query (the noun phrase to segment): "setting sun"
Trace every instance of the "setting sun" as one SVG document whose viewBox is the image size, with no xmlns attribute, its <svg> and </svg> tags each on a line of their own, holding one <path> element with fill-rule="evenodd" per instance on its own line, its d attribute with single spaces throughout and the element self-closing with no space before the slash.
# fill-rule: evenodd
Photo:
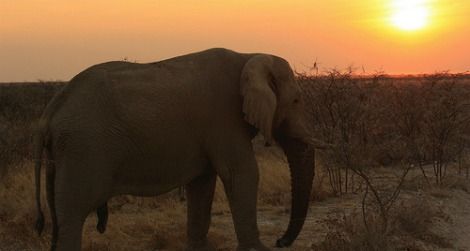
<svg viewBox="0 0 470 251">
<path fill-rule="evenodd" d="M 402 30 L 408 31 L 412 31 L 421 29 L 425 27 L 428 23 L 429 13 L 430 12 L 428 4 L 426 0 L 395 0 L 393 4 L 393 13 L 391 17 L 391 21 L 394 26 Z"/>
</svg>

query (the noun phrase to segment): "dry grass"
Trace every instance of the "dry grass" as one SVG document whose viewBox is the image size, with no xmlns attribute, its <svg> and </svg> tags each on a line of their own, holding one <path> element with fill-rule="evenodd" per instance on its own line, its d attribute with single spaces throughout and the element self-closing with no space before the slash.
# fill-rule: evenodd
<svg viewBox="0 0 470 251">
<path fill-rule="evenodd" d="M 444 188 L 455 190 L 461 190 L 467 193 L 470 193 L 470 183 L 469 179 L 458 175 L 453 175 L 451 176 L 446 178 L 443 185 Z"/>
<path fill-rule="evenodd" d="M 433 222 L 437 219 L 441 219 L 445 216 L 424 198 L 414 199 L 403 200 L 396 208 L 390 219 L 390 227 L 388 233 L 382 233 L 380 229 L 382 223 L 379 216 L 372 212 L 367 215 L 368 227 L 365 227 L 362 214 L 357 211 L 347 214 L 343 213 L 338 217 L 331 217 L 328 221 L 328 225 L 330 229 L 322 242 L 313 246 L 313 250 L 324 251 L 334 250 L 351 251 L 359 250 L 364 251 L 399 250 L 434 250 L 442 248 L 451 248 L 453 247 L 448 238 L 436 234 L 433 230 Z"/>
<path fill-rule="evenodd" d="M 35 214 L 34 193 L 32 165 L 22 162 L 8 172 L 6 176 L 1 180 L 0 187 L 0 220 L 2 224 L 0 226 L 0 241 L 2 244 L 2 250 L 37 250 L 39 246 L 43 251 L 48 245 L 46 238 L 38 238 L 34 231 L 33 224 L 35 221 Z M 51 231 L 48 227 L 47 231 Z"/>
<path fill-rule="evenodd" d="M 330 229 L 322 242 L 313 246 L 313 250 L 322 251 L 336 250 L 343 251 L 354 251 L 359 250 L 364 251 L 368 251 L 391 250 L 387 236 L 380 234 L 378 223 L 378 219 L 373 219 L 370 217 L 369 221 L 374 229 L 369 231 L 363 226 L 361 216 L 355 211 L 349 215 L 343 214 L 339 217 L 333 217 L 328 220 L 328 225 Z"/>
<path fill-rule="evenodd" d="M 452 248 L 454 247 L 448 238 L 436 233 L 433 229 L 433 225 L 435 221 L 448 221 L 448 216 L 441 210 L 440 206 L 433 205 L 431 198 L 421 197 L 417 198 L 409 199 L 401 202 L 398 208 L 395 212 L 394 219 L 396 222 L 395 234 L 401 237 L 405 236 L 409 237 L 413 237 L 415 241 L 413 246 L 418 246 L 417 241 L 421 241 L 425 243 L 433 245 L 438 248 Z M 409 247 L 411 243 L 402 242 L 401 245 L 404 246 Z M 405 240 L 408 238 L 400 238 Z"/>
</svg>

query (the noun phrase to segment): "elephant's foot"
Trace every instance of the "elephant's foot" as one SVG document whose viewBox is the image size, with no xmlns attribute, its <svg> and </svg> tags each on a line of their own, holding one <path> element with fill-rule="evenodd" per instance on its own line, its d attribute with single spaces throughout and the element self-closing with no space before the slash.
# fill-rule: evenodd
<svg viewBox="0 0 470 251">
<path fill-rule="evenodd" d="M 272 250 L 270 249 L 260 242 L 256 243 L 258 244 L 246 246 L 244 245 L 239 245 L 236 250 L 239 251 L 268 251 Z"/>
<path fill-rule="evenodd" d="M 190 244 L 188 243 L 186 248 L 185 251 L 216 251 L 217 249 L 211 244 L 206 240 L 201 242 L 200 242 L 196 244 Z"/>
</svg>

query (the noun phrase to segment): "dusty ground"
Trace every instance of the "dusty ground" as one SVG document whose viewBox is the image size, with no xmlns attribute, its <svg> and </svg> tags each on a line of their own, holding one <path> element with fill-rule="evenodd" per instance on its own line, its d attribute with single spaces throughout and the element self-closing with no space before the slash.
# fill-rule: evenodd
<svg viewBox="0 0 470 251">
<path fill-rule="evenodd" d="M 185 205 L 176 199 L 167 199 L 164 206 L 153 209 L 147 208 L 143 209 L 136 205 L 124 205 L 111 214 L 109 227 L 107 233 L 100 235 L 95 231 L 96 218 L 93 216 L 88 219 L 85 229 L 84 250 L 94 251 L 115 250 L 182 250 L 184 246 L 185 216 Z M 417 240 L 415 245 L 425 250 L 470 250 L 470 195 L 463 191 L 444 191 L 446 198 L 432 197 L 432 203 L 440 206 L 445 214 L 443 218 L 439 217 L 433 219 L 434 223 L 431 231 L 447 239 L 454 247 L 443 248 L 434 244 Z M 318 244 L 323 240 L 329 228 L 327 219 L 343 212 L 359 207 L 358 196 L 346 196 L 342 198 L 331 198 L 321 202 L 313 202 L 309 212 L 309 217 L 302 232 L 292 247 L 287 249 L 272 249 L 275 250 L 312 250 L 312 244 Z M 230 213 L 225 203 L 221 202 L 215 205 L 209 238 L 218 250 L 233 250 L 236 245 L 235 237 Z M 276 239 L 285 229 L 288 219 L 288 212 L 285 206 L 261 206 L 259 209 L 258 220 L 263 242 L 272 247 Z"/>
<path fill-rule="evenodd" d="M 129 250 L 155 250 L 155 246 L 159 250 L 179 250 L 183 248 L 184 233 L 185 229 L 184 206 L 175 201 L 173 211 L 178 218 L 174 218 L 170 215 L 162 217 L 158 210 L 146 210 L 135 214 L 132 208 L 128 208 L 112 215 L 110 219 L 111 223 L 109 231 L 106 235 L 98 235 L 94 229 L 95 217 L 91 218 L 87 223 L 87 231 L 93 236 L 85 242 L 86 250 L 121 250 L 115 239 L 118 235 L 119 242 L 130 243 L 134 242 L 143 249 L 125 249 Z M 309 213 L 310 217 L 306 223 L 304 229 L 295 243 L 291 248 L 282 250 L 310 250 L 312 243 L 321 241 L 326 233 L 325 219 L 331 214 L 338 210 L 338 205 L 349 206 L 354 206 L 354 200 L 352 198 L 343 200 L 333 199 L 317 203 L 312 206 Z M 273 247 L 276 238 L 280 236 L 286 228 L 288 220 L 288 212 L 284 206 L 261 206 L 258 215 L 262 239 L 265 244 Z M 231 215 L 227 208 L 222 203 L 217 205 L 213 213 L 213 218 L 209 238 L 219 250 L 233 250 L 236 244 Z M 137 228 L 141 228 L 142 233 L 136 233 L 131 230 Z M 179 240 L 172 243 L 167 240 Z M 148 244 L 141 246 L 144 240 Z M 164 215 L 169 212 L 165 208 Z M 119 223 L 115 221 L 115 218 L 119 218 Z M 125 223 L 127 218 L 129 222 Z"/>
</svg>

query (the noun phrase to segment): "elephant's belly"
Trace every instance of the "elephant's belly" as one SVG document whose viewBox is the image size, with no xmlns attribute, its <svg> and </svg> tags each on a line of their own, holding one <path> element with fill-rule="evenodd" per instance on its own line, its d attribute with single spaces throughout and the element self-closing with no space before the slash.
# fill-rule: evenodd
<svg viewBox="0 0 470 251">
<path fill-rule="evenodd" d="M 112 196 L 123 195 L 144 196 L 144 197 L 151 196 L 155 196 L 163 194 L 168 192 L 176 188 L 178 186 L 173 186 L 165 185 L 167 186 L 159 185 L 131 185 L 119 184 L 114 188 Z"/>
<path fill-rule="evenodd" d="M 159 160 L 153 159 L 143 159 L 126 162 L 123 166 L 119 168 L 114 177 L 114 186 L 113 184 L 114 195 L 127 194 L 139 196 L 153 196 L 163 194 L 188 183 L 195 178 L 203 174 L 208 166 L 208 162 L 202 158 L 196 158 L 186 159 L 182 158 L 178 159 L 167 160 L 160 158 Z"/>
</svg>

